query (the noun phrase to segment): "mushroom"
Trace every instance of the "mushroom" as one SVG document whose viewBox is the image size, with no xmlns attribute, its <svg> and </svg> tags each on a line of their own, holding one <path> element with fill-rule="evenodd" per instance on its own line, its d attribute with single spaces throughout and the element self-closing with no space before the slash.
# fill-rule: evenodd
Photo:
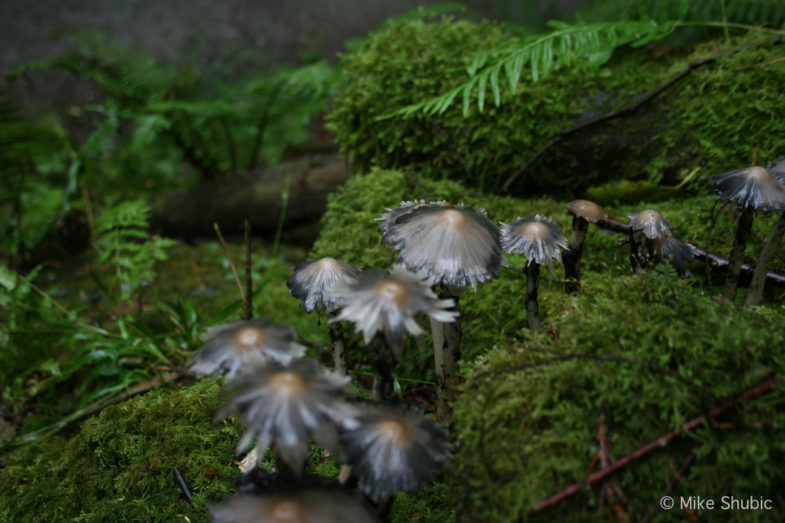
<svg viewBox="0 0 785 523">
<path fill-rule="evenodd" d="M 255 320 L 243 320 L 215 327 L 205 335 L 209 340 L 192 357 L 188 365 L 190 372 L 200 375 L 224 375 L 229 379 L 233 378 L 247 366 L 272 360 L 286 365 L 294 359 L 304 355 L 306 348 L 296 343 L 296 331 L 286 324 L 271 324 L 266 316 Z"/>
<path fill-rule="evenodd" d="M 339 433 L 340 445 L 351 468 L 351 474 L 359 479 L 364 492 L 382 502 L 402 491 L 414 491 L 441 469 L 451 457 L 447 436 L 441 428 L 420 413 L 411 411 L 407 412 L 393 407 L 367 406 L 361 409 L 357 417 L 358 426 Z"/>
<path fill-rule="evenodd" d="M 359 273 L 358 269 L 350 265 L 330 257 L 326 257 L 299 265 L 287 282 L 290 294 L 302 301 L 306 311 L 310 313 L 314 310 L 326 311 L 331 319 L 338 308 L 335 286 L 348 277 L 356 277 Z M 341 375 L 345 375 L 347 371 L 343 332 L 340 322 L 329 321 L 329 333 L 333 349 L 335 370 Z"/>
<path fill-rule="evenodd" d="M 272 493 L 254 494 L 238 494 L 219 504 L 210 504 L 211 522 L 216 523 L 341 523 L 347 522 L 369 523 L 378 521 L 372 510 L 360 500 L 337 488 L 312 488 L 292 489 Z"/>
<path fill-rule="evenodd" d="M 774 212 L 782 210 L 785 199 L 785 186 L 776 180 L 768 170 L 759 166 L 753 166 L 742 169 L 734 170 L 716 175 L 713 179 L 714 191 L 721 200 L 736 202 L 741 210 L 737 225 L 732 252 L 730 257 L 724 297 L 729 300 L 735 300 L 736 293 L 748 235 L 751 231 L 754 214 L 759 211 Z"/>
<path fill-rule="evenodd" d="M 337 435 L 335 425 L 340 424 L 350 428 L 356 427 L 355 408 L 342 401 L 341 397 L 350 378 L 328 372 L 315 360 L 308 358 L 291 361 L 288 366 L 272 361 L 253 367 L 224 388 L 233 394 L 217 415 L 217 420 L 238 412 L 247 430 L 238 444 L 238 452 L 245 448 L 256 437 L 257 454 L 262 455 L 272 445 L 276 454 L 293 474 L 299 476 L 308 450 L 308 438 L 312 437 L 316 442 L 329 450 L 336 451 Z"/>
<path fill-rule="evenodd" d="M 631 232 L 630 236 L 631 254 L 630 260 L 633 272 L 639 267 L 644 269 L 655 263 L 658 257 L 655 241 L 661 241 L 672 235 L 671 225 L 657 210 L 647 209 L 628 215 Z"/>
<path fill-rule="evenodd" d="M 462 205 L 452 206 L 442 202 L 433 202 L 405 212 L 387 220 L 382 241 L 393 245 L 398 254 L 398 261 L 417 271 L 423 271 L 433 279 L 435 284 L 443 286 L 445 294 L 455 299 L 455 307 L 458 312 L 460 294 L 469 286 L 475 288 L 478 283 L 498 277 L 500 271 L 501 255 L 498 230 L 487 218 L 484 209 L 476 210 Z M 459 320 L 449 324 L 440 324 L 437 319 L 432 319 L 431 324 L 434 346 L 434 357 L 438 396 L 437 414 L 441 420 L 449 413 L 446 395 L 447 385 L 457 376 L 460 353 L 461 330 Z"/>
<path fill-rule="evenodd" d="M 571 201 L 567 204 L 568 213 L 573 214 L 572 225 L 572 231 L 569 242 L 569 247 L 562 255 L 565 272 L 565 288 L 567 293 L 573 293 L 578 291 L 580 287 L 582 250 L 589 224 L 606 219 L 607 215 L 600 206 L 593 202 L 579 199 Z"/>
<path fill-rule="evenodd" d="M 552 260 L 562 261 L 560 249 L 565 249 L 567 245 L 567 240 L 558 227 L 557 223 L 545 217 L 536 215 L 524 218 L 517 218 L 511 223 L 501 223 L 501 246 L 505 252 L 513 254 L 524 254 L 527 259 L 526 273 L 527 277 L 526 294 L 527 324 L 529 328 L 538 328 L 541 324 L 539 317 L 538 292 L 538 282 L 541 264 L 547 264 L 552 272 Z"/>
<path fill-rule="evenodd" d="M 785 199 L 784 197 L 778 210 L 782 213 L 771 232 L 768 240 L 764 245 L 758 258 L 745 302 L 745 306 L 756 306 L 761 303 L 767 274 L 769 266 L 775 254 L 777 248 L 785 231 Z M 779 162 L 770 164 L 767 169 L 777 182 L 785 186 L 785 160 L 780 160 Z"/>
<path fill-rule="evenodd" d="M 661 238 L 657 238 L 652 241 L 654 249 L 657 254 L 657 262 L 661 259 L 667 260 L 674 268 L 679 276 L 683 276 L 687 275 L 687 267 L 694 257 L 693 251 L 688 244 L 678 239 L 674 236 L 666 236 Z"/>
<path fill-rule="evenodd" d="M 363 333 L 364 341 L 367 345 L 378 332 L 384 333 L 377 343 L 377 358 L 374 365 L 373 399 L 390 398 L 392 391 L 392 368 L 401 358 L 407 333 L 417 336 L 424 333 L 414 317 L 419 314 L 425 314 L 439 322 L 454 322 L 459 313 L 447 309 L 455 304 L 451 299 L 439 299 L 431 289 L 432 280 L 421 274 L 415 274 L 399 264 L 389 274 L 379 269 L 361 272 L 356 278 L 348 278 L 335 289 L 341 310 L 331 321 L 349 321 L 355 324 L 356 330 Z"/>
</svg>

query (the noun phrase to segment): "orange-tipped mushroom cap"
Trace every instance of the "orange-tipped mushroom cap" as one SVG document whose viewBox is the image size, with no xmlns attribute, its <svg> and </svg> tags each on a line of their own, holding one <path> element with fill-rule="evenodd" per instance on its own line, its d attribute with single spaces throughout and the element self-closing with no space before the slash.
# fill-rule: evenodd
<svg viewBox="0 0 785 523">
<path fill-rule="evenodd" d="M 573 215 L 583 219 L 591 223 L 595 223 L 599 220 L 606 219 L 607 215 L 601 207 L 595 203 L 587 200 L 578 199 L 569 202 L 567 205 L 568 212 Z"/>
<path fill-rule="evenodd" d="M 252 368 L 227 385 L 226 389 L 234 393 L 217 415 L 218 419 L 237 412 L 248 429 L 238 444 L 238 451 L 245 449 L 255 436 L 259 455 L 263 455 L 269 446 L 273 445 L 278 455 L 295 471 L 299 471 L 307 454 L 309 437 L 335 452 L 336 435 L 335 423 L 354 428 L 356 409 L 341 400 L 348 377 L 340 377 L 325 370 L 316 360 L 305 358 L 296 360 L 286 366 L 271 362 Z"/>
<path fill-rule="evenodd" d="M 398 260 L 413 270 L 425 272 L 436 283 L 458 288 L 470 286 L 499 276 L 501 257 L 498 229 L 486 218 L 484 211 L 462 206 L 427 205 L 413 210 L 397 218 L 387 229 L 384 235 L 384 242 L 391 243 L 398 252 Z"/>
<path fill-rule="evenodd" d="M 714 190 L 718 197 L 724 200 L 736 202 L 742 207 L 769 212 L 777 212 L 785 210 L 785 185 L 776 179 L 768 169 L 758 166 L 754 166 L 743 169 L 730 171 L 716 175 L 713 180 Z"/>
<path fill-rule="evenodd" d="M 567 248 L 567 240 L 560 230 L 557 223 L 545 217 L 537 215 L 524 218 L 518 218 L 511 223 L 501 223 L 501 230 L 502 236 L 501 243 L 504 251 L 513 254 L 522 254 L 526 256 L 529 263 L 546 264 L 551 268 L 552 260 L 561 261 L 561 249 Z"/>
<path fill-rule="evenodd" d="M 628 216 L 632 230 L 641 232 L 649 239 L 663 238 L 672 235 L 671 225 L 657 210 L 647 209 L 632 214 Z"/>
<path fill-rule="evenodd" d="M 455 304 L 452 299 L 440 300 L 431 289 L 432 281 L 424 275 L 411 272 L 399 264 L 388 274 L 378 269 L 362 272 L 355 278 L 345 280 L 336 290 L 340 312 L 332 321 L 349 321 L 355 324 L 357 331 L 363 333 L 365 343 L 369 343 L 373 336 L 380 331 L 384 332 L 386 340 L 398 359 L 400 359 L 406 334 L 419 335 L 424 332 L 414 317 L 419 314 L 425 314 L 440 322 L 453 322 L 459 313 L 447 309 Z"/>
<path fill-rule="evenodd" d="M 348 264 L 330 257 L 326 257 L 299 265 L 287 282 L 290 294 L 301 300 L 307 312 L 311 312 L 315 309 L 321 309 L 331 313 L 338 308 L 334 289 L 336 285 L 348 277 L 356 277 L 359 273 L 358 269 Z"/>
<path fill-rule="evenodd" d="M 297 338 L 295 330 L 290 326 L 283 324 L 270 325 L 268 317 L 263 317 L 255 320 L 243 320 L 220 326 L 207 333 L 208 341 L 192 357 L 188 365 L 190 372 L 201 375 L 225 375 L 229 378 L 233 378 L 246 367 L 271 360 L 286 364 L 293 359 L 304 355 L 306 349 L 296 342 Z"/>
<path fill-rule="evenodd" d="M 368 406 L 357 415 L 359 424 L 356 428 L 340 432 L 339 441 L 353 472 L 361 481 L 361 486 L 366 493 L 384 499 L 394 496 L 399 492 L 415 490 L 443 467 L 450 457 L 449 446 L 446 435 L 436 424 L 418 412 L 407 412 L 389 407 L 374 407 Z"/>
<path fill-rule="evenodd" d="M 308 488 L 281 492 L 258 494 L 236 494 L 220 504 L 210 505 L 211 521 L 215 523 L 344 523 L 346 522 L 371 523 L 378 521 L 372 510 L 360 500 L 338 489 L 326 489 Z"/>
</svg>

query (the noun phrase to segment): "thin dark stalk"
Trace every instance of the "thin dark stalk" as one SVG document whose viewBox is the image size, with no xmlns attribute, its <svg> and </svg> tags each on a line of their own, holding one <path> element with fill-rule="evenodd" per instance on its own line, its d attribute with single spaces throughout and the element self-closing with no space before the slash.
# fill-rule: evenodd
<svg viewBox="0 0 785 523">
<path fill-rule="evenodd" d="M 703 425 L 707 420 L 720 416 L 733 409 L 743 402 L 753 399 L 770 391 L 773 384 L 780 377 L 775 377 L 748 389 L 736 398 L 715 408 L 710 411 L 687 422 L 680 428 L 666 433 L 640 447 L 626 456 L 593 474 L 588 475 L 584 481 L 577 482 L 544 500 L 526 513 L 529 516 L 554 506 L 575 494 L 587 486 L 603 480 L 610 475 L 649 454 L 654 451 L 664 447 L 680 436 Z"/>
<path fill-rule="evenodd" d="M 745 250 L 748 237 L 752 229 L 752 224 L 754 216 L 754 210 L 750 208 L 744 208 L 741 213 L 738 219 L 734 242 L 729 262 L 728 274 L 725 287 L 724 296 L 727 300 L 732 301 L 735 299 Z"/>
<path fill-rule="evenodd" d="M 345 352 L 345 343 L 343 331 L 341 323 L 337 321 L 329 321 L 329 335 L 333 351 L 333 357 L 335 369 L 335 372 L 341 375 L 346 375 L 348 367 Z"/>
<path fill-rule="evenodd" d="M 531 261 L 527 266 L 526 281 L 526 299 L 527 321 L 529 329 L 535 329 L 541 327 L 541 322 L 539 316 L 538 291 L 539 282 L 540 264 Z"/>
<path fill-rule="evenodd" d="M 569 244 L 569 248 L 562 254 L 562 259 L 564 266 L 566 280 L 565 289 L 568 294 L 574 293 L 580 291 L 581 269 L 581 262 L 583 247 L 589 225 L 588 221 L 578 216 L 573 216 L 572 223 L 572 231 Z"/>
<path fill-rule="evenodd" d="M 252 302 L 253 296 L 252 273 L 251 244 L 251 234 L 249 221 L 245 218 L 244 223 L 245 264 L 245 293 L 243 299 L 243 319 L 250 320 L 253 316 L 253 306 Z"/>
<path fill-rule="evenodd" d="M 748 294 L 745 300 L 745 305 L 750 307 L 759 305 L 762 300 L 764 287 L 766 282 L 766 275 L 770 264 L 776 252 L 776 250 L 785 231 L 785 212 L 783 212 L 772 230 L 769 240 L 765 243 L 757 262 L 749 288 Z"/>
<path fill-rule="evenodd" d="M 375 401 L 383 401 L 392 399 L 393 395 L 393 378 L 392 371 L 396 363 L 396 360 L 392 350 L 382 335 L 378 335 L 376 339 L 376 358 L 374 362 L 374 377 L 372 389 L 372 399 Z"/>
<path fill-rule="evenodd" d="M 185 499 L 189 505 L 192 505 L 192 496 L 188 486 L 178 468 L 174 466 L 173 470 L 173 474 L 177 483 L 181 490 Z"/>
<path fill-rule="evenodd" d="M 246 299 L 245 292 L 237 271 L 230 254 L 226 243 L 221 233 L 220 228 L 216 222 L 214 222 L 213 226 L 219 241 L 223 249 L 224 254 L 229 264 L 240 294 L 243 304 L 246 304 Z"/>
<path fill-rule="evenodd" d="M 453 322 L 443 323 L 436 320 L 430 319 L 432 336 L 434 345 L 434 365 L 436 378 L 437 400 L 436 414 L 438 419 L 442 421 L 448 418 L 452 412 L 448 402 L 452 399 L 450 389 L 454 384 L 458 375 L 462 332 L 460 321 L 460 315 Z M 439 294 L 443 298 L 451 297 L 455 304 L 454 309 L 460 313 L 460 297 L 453 294 L 444 288 Z"/>
</svg>

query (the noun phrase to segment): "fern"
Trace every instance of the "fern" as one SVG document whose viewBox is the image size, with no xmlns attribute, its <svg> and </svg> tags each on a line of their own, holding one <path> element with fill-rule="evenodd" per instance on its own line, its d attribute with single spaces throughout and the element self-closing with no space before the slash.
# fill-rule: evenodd
<svg viewBox="0 0 785 523">
<path fill-rule="evenodd" d="M 583 25 L 573 25 L 552 20 L 548 25 L 555 29 L 549 33 L 526 38 L 511 46 L 482 53 L 475 56 L 467 67 L 469 80 L 442 95 L 408 106 L 389 114 L 381 116 L 380 119 L 420 112 L 428 114 L 443 114 L 458 97 L 462 98 L 464 115 L 468 114 L 474 97 L 479 111 L 483 111 L 489 88 L 495 106 L 501 105 L 502 74 L 506 80 L 509 91 L 514 92 L 526 69 L 530 72 L 532 80 L 536 81 L 556 68 L 571 66 L 581 61 L 597 68 L 609 59 L 614 49 L 627 44 L 638 46 L 663 38 L 673 32 L 679 22 L 673 21 L 659 23 L 650 19 L 641 21 L 605 22 Z"/>
<path fill-rule="evenodd" d="M 155 278 L 154 262 L 167 259 L 165 249 L 175 244 L 173 240 L 149 235 L 147 231 L 150 206 L 146 201 L 138 199 L 124 202 L 117 205 L 107 207 L 96 219 L 96 227 L 98 262 L 112 266 L 114 270 L 114 278 L 113 283 L 120 286 L 122 300 L 128 300 L 138 288 Z"/>
</svg>

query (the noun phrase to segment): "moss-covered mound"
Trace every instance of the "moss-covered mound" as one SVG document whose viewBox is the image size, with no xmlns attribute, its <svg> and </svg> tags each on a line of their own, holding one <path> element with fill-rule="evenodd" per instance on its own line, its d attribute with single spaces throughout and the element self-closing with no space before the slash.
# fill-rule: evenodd
<svg viewBox="0 0 785 523">
<path fill-rule="evenodd" d="M 607 431 L 609 454 L 618 459 L 657 437 L 737 396 L 745 389 L 785 371 L 785 321 L 782 290 L 771 289 L 767 307 L 752 311 L 714 299 L 724 281 L 716 271 L 709 280 L 700 261 L 689 266 L 695 277 L 681 281 L 672 269 L 631 276 L 629 268 L 629 246 L 619 244 L 620 237 L 590 226 L 584 259 L 585 280 L 582 293 L 568 298 L 559 282 L 542 281 L 539 298 L 546 328 L 537 334 L 527 330 L 522 276 L 512 270 L 462 297 L 465 382 L 459 394 L 453 423 L 457 454 L 443 479 L 446 485 L 396 503 L 394 515 L 402 520 L 418 506 L 428 506 L 442 517 L 450 513 L 455 520 L 508 521 L 517 519 L 542 500 L 599 469 L 601 461 L 592 462 L 599 447 L 599 418 Z M 773 391 L 707 424 L 613 476 L 626 499 L 603 497 L 604 484 L 581 489 L 577 496 L 542 515 L 559 519 L 583 513 L 590 519 L 613 516 L 614 505 L 638 520 L 665 494 L 712 496 L 719 502 L 722 495 L 770 497 L 782 508 L 785 500 L 777 496 L 785 479 L 778 465 L 785 449 L 779 438 L 785 418 L 783 385 L 777 382 Z M 383 245 L 374 218 L 403 199 L 443 199 L 486 209 L 494 222 L 537 213 L 558 219 L 566 232 L 570 223 L 564 203 L 550 198 L 530 199 L 481 195 L 450 181 L 437 182 L 396 171 L 374 170 L 370 174 L 353 177 L 331 200 L 313 256 L 333 256 L 367 268 L 385 266 L 390 260 L 390 247 Z M 624 221 L 629 213 L 652 206 L 663 212 L 684 239 L 703 245 L 711 229 L 713 252 L 728 253 L 733 234 L 733 216 L 723 212 L 712 226 L 714 197 L 700 196 L 606 208 L 610 215 Z M 420 379 L 431 375 L 431 353 L 409 350 L 395 372 L 400 376 Z M 757 221 L 758 236 L 764 237 L 774 218 Z M 362 348 L 358 340 L 349 361 L 361 365 Z M 681 482 L 675 479 L 690 454 L 694 454 Z M 761 246 L 755 239 L 748 252 L 755 253 Z M 744 519 L 749 513 L 719 514 Z M 524 259 L 510 257 L 511 264 L 524 264 Z M 673 511 L 674 518 L 685 518 L 685 511 Z"/>
<path fill-rule="evenodd" d="M 621 179 L 674 183 L 698 165 L 713 174 L 749 163 L 756 144 L 760 144 L 759 162 L 778 160 L 785 150 L 785 121 L 778 117 L 782 107 L 781 86 L 785 63 L 776 60 L 782 53 L 768 35 L 751 35 L 740 41 L 706 43 L 693 49 L 619 49 L 610 63 L 597 71 L 580 64 L 554 72 L 538 82 L 524 80 L 512 94 L 506 86 L 501 91 L 502 104 L 498 108 L 489 102 L 481 114 L 474 105 L 465 117 L 459 99 L 443 114 L 377 119 L 397 109 L 444 93 L 468 80 L 466 68 L 474 55 L 514 41 L 501 28 L 491 24 L 445 19 L 433 23 L 420 20 L 391 21 L 369 36 L 360 49 L 342 58 L 345 81 L 329 118 L 343 152 L 361 172 L 375 165 L 384 168 L 411 168 L 430 178 L 462 179 L 489 192 L 497 192 L 505 180 L 560 131 L 633 102 L 684 69 L 691 62 L 752 42 L 764 43 L 759 49 L 748 48 L 695 71 L 638 112 L 576 134 L 544 155 L 528 168 L 511 190 L 518 194 L 549 192 L 574 195 L 593 185 Z"/>
<path fill-rule="evenodd" d="M 0 521 L 175 521 L 187 516 L 193 522 L 207 520 L 206 503 L 223 498 L 234 490 L 237 470 L 232 461 L 237 440 L 237 425 L 228 421 L 214 426 L 213 419 L 223 401 L 219 396 L 219 387 L 213 380 L 201 380 L 193 385 L 171 389 L 159 389 L 106 409 L 100 415 L 86 421 L 79 432 L 70 439 L 57 435 L 24 446 L 3 458 L 4 467 L 0 473 Z M 193 506 L 186 503 L 173 475 L 176 466 L 193 492 Z"/>
</svg>

